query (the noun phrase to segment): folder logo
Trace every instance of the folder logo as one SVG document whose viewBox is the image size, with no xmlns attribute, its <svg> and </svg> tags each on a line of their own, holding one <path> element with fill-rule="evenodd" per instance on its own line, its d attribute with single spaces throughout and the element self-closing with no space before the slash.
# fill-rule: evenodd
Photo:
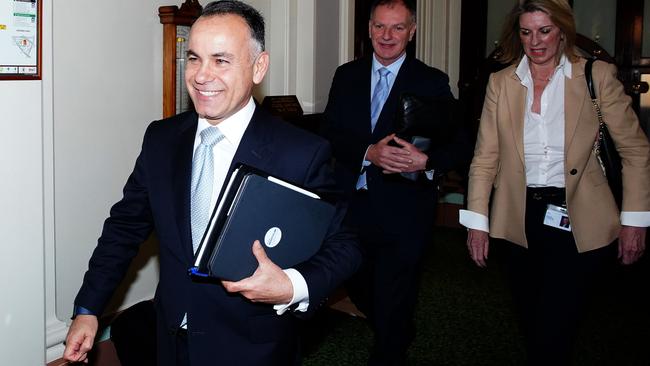
<svg viewBox="0 0 650 366">
<path fill-rule="evenodd" d="M 282 231 L 277 227 L 271 227 L 266 233 L 264 238 L 264 242 L 267 247 L 272 248 L 279 244 L 280 241 L 282 237 Z"/>
</svg>

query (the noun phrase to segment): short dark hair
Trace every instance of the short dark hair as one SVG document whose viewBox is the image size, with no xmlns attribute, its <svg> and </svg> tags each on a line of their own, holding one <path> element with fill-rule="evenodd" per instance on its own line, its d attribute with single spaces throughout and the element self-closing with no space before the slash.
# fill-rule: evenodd
<svg viewBox="0 0 650 366">
<path fill-rule="evenodd" d="M 576 62 L 578 58 L 574 51 L 576 36 L 576 27 L 572 9 L 566 0 L 518 0 L 507 16 L 504 23 L 501 37 L 499 43 L 500 52 L 497 58 L 501 63 L 513 63 L 522 58 L 524 54 L 523 46 L 519 37 L 519 19 L 522 14 L 540 11 L 547 14 L 552 22 L 559 28 L 563 35 L 564 40 L 561 46 L 560 52 L 564 53 L 571 62 Z"/>
<path fill-rule="evenodd" d="M 208 3 L 203 9 L 201 17 L 208 17 L 222 15 L 237 15 L 243 18 L 249 27 L 252 39 L 258 44 L 260 52 L 265 50 L 265 24 L 263 16 L 253 7 L 241 1 L 235 0 L 219 0 Z"/>
<path fill-rule="evenodd" d="M 369 17 L 370 21 L 374 15 L 375 9 L 379 6 L 387 6 L 391 7 L 397 4 L 403 4 L 411 14 L 411 19 L 413 23 L 416 23 L 417 15 L 417 10 L 416 4 L 414 0 L 375 0 L 371 5 Z"/>
</svg>

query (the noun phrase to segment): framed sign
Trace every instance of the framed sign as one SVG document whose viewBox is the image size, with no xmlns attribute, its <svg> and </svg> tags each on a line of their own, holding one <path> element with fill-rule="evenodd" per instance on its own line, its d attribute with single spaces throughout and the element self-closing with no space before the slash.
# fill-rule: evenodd
<svg viewBox="0 0 650 366">
<path fill-rule="evenodd" d="M 280 117 L 286 120 L 290 120 L 301 117 L 303 115 L 303 111 L 299 102 L 295 95 L 284 95 L 280 96 L 266 96 L 262 102 L 262 107 L 266 108 L 272 114 Z"/>
<path fill-rule="evenodd" d="M 0 80 L 37 80 L 41 79 L 41 46 L 42 0 L 0 0 Z"/>
</svg>

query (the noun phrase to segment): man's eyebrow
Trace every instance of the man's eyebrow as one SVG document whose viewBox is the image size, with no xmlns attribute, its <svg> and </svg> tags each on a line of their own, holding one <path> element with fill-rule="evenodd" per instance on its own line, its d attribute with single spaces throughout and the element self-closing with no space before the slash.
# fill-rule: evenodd
<svg viewBox="0 0 650 366">
<path fill-rule="evenodd" d="M 224 58 L 231 59 L 235 58 L 235 55 L 231 53 L 227 52 L 218 52 L 211 55 L 211 56 L 215 58 Z"/>
<path fill-rule="evenodd" d="M 222 58 L 231 59 L 235 58 L 235 55 L 231 53 L 227 52 L 219 52 L 212 54 L 211 57 L 216 58 Z M 189 56 L 194 56 L 198 57 L 198 56 L 195 52 L 190 49 L 186 51 L 186 54 L 189 58 Z"/>
<path fill-rule="evenodd" d="M 370 21 L 374 24 L 372 25 L 390 26 L 388 27 L 402 26 L 406 27 L 409 23 L 407 22 L 403 22 L 392 24 L 385 24 L 378 21 Z"/>
</svg>

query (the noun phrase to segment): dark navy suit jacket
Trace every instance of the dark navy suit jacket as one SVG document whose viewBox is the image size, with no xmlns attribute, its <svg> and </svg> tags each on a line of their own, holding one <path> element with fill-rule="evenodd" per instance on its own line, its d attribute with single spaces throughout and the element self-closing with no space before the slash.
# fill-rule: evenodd
<svg viewBox="0 0 650 366">
<path fill-rule="evenodd" d="M 308 285 L 310 306 L 307 314 L 288 312 L 279 317 L 270 305 L 252 303 L 238 294 L 228 294 L 219 283 L 201 283 L 191 280 L 187 273 L 193 259 L 190 228 L 190 184 L 193 147 L 198 117 L 193 111 L 155 122 L 146 130 L 141 152 L 123 191 L 124 197 L 113 206 L 90 262 L 75 303 L 100 315 L 142 242 L 155 230 L 160 246 L 160 277 L 155 297 L 157 317 L 158 361 L 161 365 L 173 364 L 175 359 L 175 335 L 184 313 L 188 314 L 188 343 L 192 365 L 290 365 L 296 360 L 298 341 L 296 335 L 296 315 L 307 316 L 322 305 L 331 291 L 358 269 L 361 257 L 355 237 L 341 227 L 345 209 L 341 203 L 320 251 L 311 259 L 294 267 L 302 274 Z M 257 107 L 233 160 L 232 170 L 235 163 L 241 162 L 254 166 L 280 178 L 314 190 L 333 190 L 334 182 L 328 163 L 331 157 L 329 144 L 325 140 L 296 128 L 271 116 Z"/>
</svg>

